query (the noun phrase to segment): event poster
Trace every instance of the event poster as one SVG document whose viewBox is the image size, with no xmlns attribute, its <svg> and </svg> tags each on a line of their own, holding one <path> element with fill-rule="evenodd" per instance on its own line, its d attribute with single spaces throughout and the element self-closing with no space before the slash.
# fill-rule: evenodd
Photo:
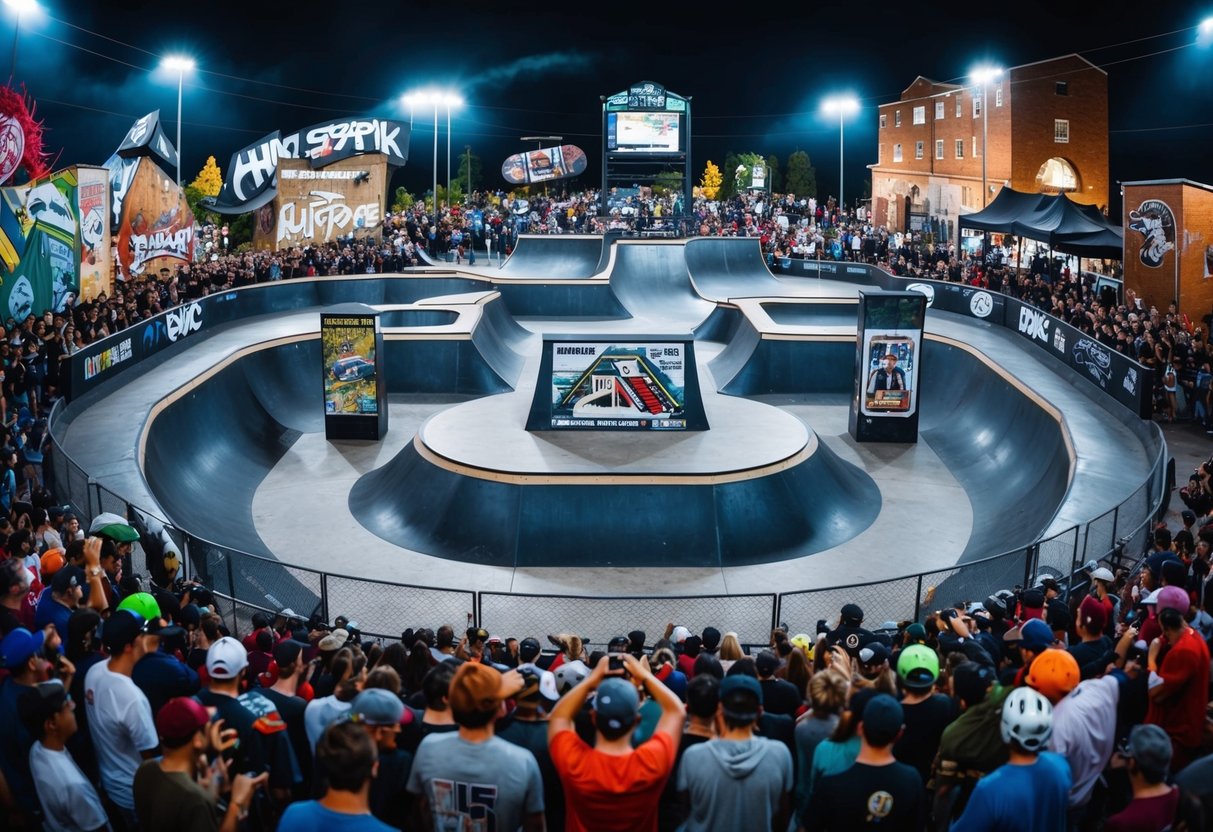
<svg viewBox="0 0 1213 832">
<path fill-rule="evenodd" d="M 861 342 L 864 346 L 865 374 L 861 398 L 861 412 L 866 416 L 892 416 L 907 417 L 916 412 L 918 383 L 918 352 L 923 324 L 923 300 L 868 295 Z"/>
<path fill-rule="evenodd" d="M 642 430 L 686 430 L 685 393 L 686 356 L 682 342 L 632 344 L 553 342 L 551 381 L 552 397 L 551 428 L 633 429 Z"/>
<path fill-rule="evenodd" d="M 354 315 L 323 315 L 321 321 L 322 365 L 324 369 L 324 405 L 326 415 L 376 415 L 378 411 L 376 353 L 377 317 Z"/>
</svg>

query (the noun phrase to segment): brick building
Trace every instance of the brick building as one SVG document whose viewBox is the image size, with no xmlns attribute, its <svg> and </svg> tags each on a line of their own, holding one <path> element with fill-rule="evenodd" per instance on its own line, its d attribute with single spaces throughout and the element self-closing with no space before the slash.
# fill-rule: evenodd
<svg viewBox="0 0 1213 832">
<path fill-rule="evenodd" d="M 929 218 L 946 224 L 948 239 L 955 239 L 957 216 L 979 210 L 1005 185 L 1027 192 L 1066 193 L 1074 201 L 1107 209 L 1109 185 L 1108 100 L 1107 73 L 1080 56 L 1070 55 L 1011 68 L 989 84 L 987 181 L 991 192 L 982 202 L 982 87 L 937 82 L 920 76 L 903 92 L 899 101 L 879 106 L 878 159 L 870 168 L 872 177 L 872 207 L 876 223 L 898 229 L 915 228 Z"/>
<path fill-rule="evenodd" d="M 1213 307 L 1213 187 L 1186 179 L 1123 182 L 1123 215 L 1125 248 L 1124 271 L 1125 287 L 1137 293 L 1147 307 L 1153 306 L 1163 310 L 1174 300 L 1179 310 L 1198 323 Z"/>
</svg>

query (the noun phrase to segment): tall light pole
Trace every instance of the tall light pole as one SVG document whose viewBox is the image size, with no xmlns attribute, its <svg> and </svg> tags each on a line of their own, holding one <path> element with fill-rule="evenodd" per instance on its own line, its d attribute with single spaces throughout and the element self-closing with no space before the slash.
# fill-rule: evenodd
<svg viewBox="0 0 1213 832">
<path fill-rule="evenodd" d="M 450 205 L 450 198 L 451 178 L 450 174 L 451 160 L 451 112 L 452 108 L 462 106 L 463 100 L 459 95 L 449 93 L 442 96 L 446 108 L 447 124 L 446 187 L 446 206 L 449 211 Z"/>
<path fill-rule="evenodd" d="M 984 210 L 988 203 L 987 156 L 988 138 L 988 91 L 990 82 L 1001 76 L 1003 70 L 999 67 L 991 66 L 982 66 L 973 70 L 970 76 L 974 83 L 981 86 L 982 104 L 983 139 L 982 148 L 982 191 L 983 195 L 982 206 Z"/>
<path fill-rule="evenodd" d="M 196 65 L 194 59 L 184 56 L 165 56 L 161 64 L 164 69 L 177 73 L 178 80 L 177 103 L 177 121 L 176 149 L 177 155 L 176 182 L 179 188 L 181 184 L 182 130 L 182 103 L 183 81 L 184 74 L 194 71 Z"/>
<path fill-rule="evenodd" d="M 845 213 L 844 184 L 844 126 L 846 116 L 856 113 L 860 108 L 860 103 L 855 97 L 847 95 L 828 97 L 823 103 L 823 110 L 830 115 L 837 114 L 839 119 L 840 135 L 840 177 L 839 206 L 840 212 Z"/>
<path fill-rule="evenodd" d="M 37 13 L 40 9 L 39 4 L 34 0 L 3 0 L 4 5 L 12 9 L 16 16 L 11 60 L 10 79 L 15 79 L 15 70 L 17 58 L 17 50 L 21 19 L 25 15 L 31 15 Z"/>
</svg>

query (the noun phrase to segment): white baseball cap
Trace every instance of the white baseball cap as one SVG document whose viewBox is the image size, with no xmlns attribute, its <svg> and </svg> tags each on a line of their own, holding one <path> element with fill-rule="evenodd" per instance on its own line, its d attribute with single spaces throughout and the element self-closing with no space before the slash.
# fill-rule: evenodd
<svg viewBox="0 0 1213 832">
<path fill-rule="evenodd" d="M 231 637 L 223 637 L 211 645 L 208 650 L 206 660 L 207 673 L 210 677 L 218 679 L 235 679 L 248 664 L 246 648 L 239 641 Z"/>
</svg>

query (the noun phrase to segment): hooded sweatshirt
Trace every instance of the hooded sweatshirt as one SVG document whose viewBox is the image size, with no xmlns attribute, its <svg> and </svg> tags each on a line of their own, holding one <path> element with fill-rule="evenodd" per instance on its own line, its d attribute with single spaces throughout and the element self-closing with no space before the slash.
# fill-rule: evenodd
<svg viewBox="0 0 1213 832">
<path fill-rule="evenodd" d="M 783 743 L 760 737 L 753 737 L 747 741 L 714 740 L 687 748 L 676 774 L 678 792 L 689 792 L 690 815 L 682 828 L 688 832 L 707 830 L 770 829 L 772 816 L 778 811 L 781 796 L 791 791 L 794 784 L 791 754 Z"/>
</svg>

